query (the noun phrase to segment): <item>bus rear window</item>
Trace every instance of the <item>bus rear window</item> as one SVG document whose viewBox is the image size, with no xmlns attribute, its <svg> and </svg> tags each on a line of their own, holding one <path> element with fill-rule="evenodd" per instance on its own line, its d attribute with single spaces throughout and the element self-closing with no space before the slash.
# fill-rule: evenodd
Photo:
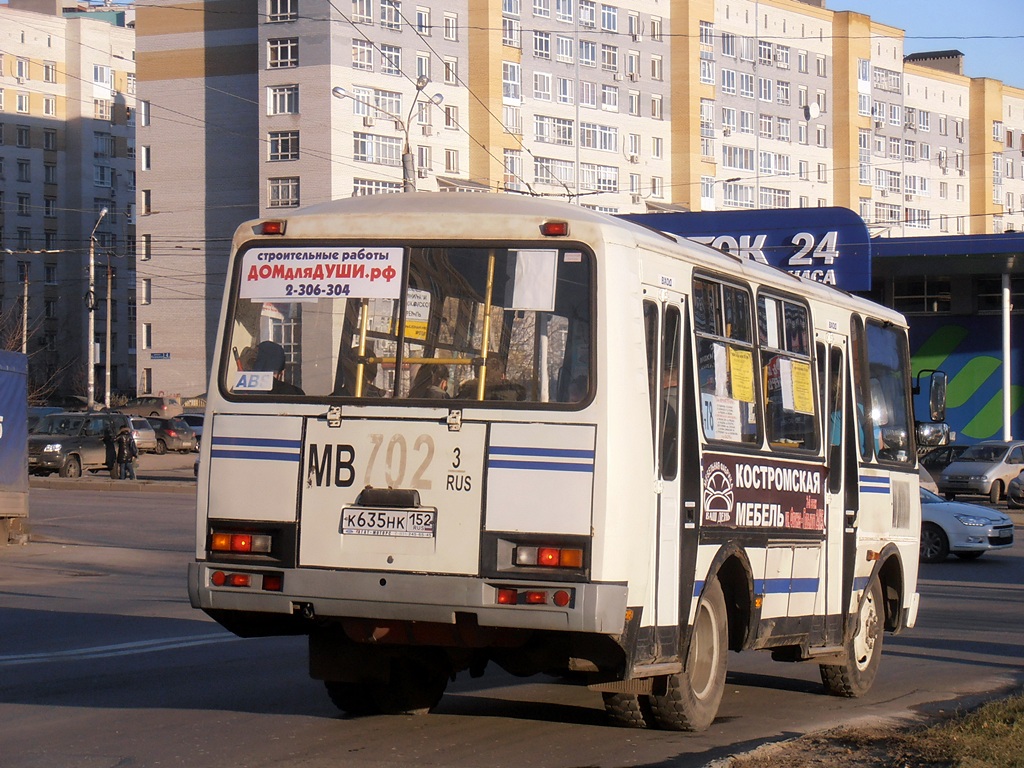
<svg viewBox="0 0 1024 768">
<path fill-rule="evenodd" d="M 591 258 L 578 248 L 391 247 L 276 246 L 252 248 L 239 255 L 237 291 L 231 305 L 229 353 L 223 362 L 222 387 L 233 397 L 388 399 L 415 402 L 454 399 L 538 403 L 580 403 L 587 398 L 591 379 Z"/>
</svg>

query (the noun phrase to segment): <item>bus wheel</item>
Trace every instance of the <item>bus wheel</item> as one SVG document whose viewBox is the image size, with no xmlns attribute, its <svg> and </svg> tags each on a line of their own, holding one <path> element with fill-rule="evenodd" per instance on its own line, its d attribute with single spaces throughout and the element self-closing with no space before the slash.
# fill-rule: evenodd
<svg viewBox="0 0 1024 768">
<path fill-rule="evenodd" d="M 688 652 L 683 671 L 667 676 L 667 686 L 665 694 L 649 696 L 655 720 L 663 729 L 681 731 L 701 731 L 709 727 L 716 716 L 724 690 L 726 674 L 726 655 L 728 648 L 728 619 L 723 591 L 717 579 L 713 579 L 706 587 L 698 605 Z"/>
<path fill-rule="evenodd" d="M 851 698 L 862 696 L 871 688 L 881 662 L 884 624 L 882 588 L 878 579 L 873 579 L 860 605 L 855 632 L 846 643 L 846 661 L 838 665 L 820 665 L 821 679 L 827 691 L 833 695 Z"/>
<path fill-rule="evenodd" d="M 326 690 L 332 702 L 342 711 L 348 715 L 355 716 L 374 714 L 378 711 L 369 696 L 367 688 L 363 683 L 332 681 L 325 681 Z"/>
<path fill-rule="evenodd" d="M 647 728 L 655 724 L 650 702 L 648 697 L 634 694 L 603 692 L 603 699 L 606 712 L 615 725 L 636 728 Z"/>
<path fill-rule="evenodd" d="M 434 657 L 406 657 L 393 659 L 391 665 L 391 673 L 389 682 L 372 684 L 367 687 L 373 702 L 379 712 L 386 714 L 426 714 L 438 704 L 446 689 L 450 674 L 450 669 L 444 658 L 440 656 Z"/>
</svg>

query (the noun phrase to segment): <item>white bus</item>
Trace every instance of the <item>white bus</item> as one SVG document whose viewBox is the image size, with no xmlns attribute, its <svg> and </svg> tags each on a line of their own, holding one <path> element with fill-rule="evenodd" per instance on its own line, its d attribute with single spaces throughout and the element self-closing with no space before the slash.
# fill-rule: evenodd
<svg viewBox="0 0 1024 768">
<path fill-rule="evenodd" d="M 699 731 L 713 722 L 724 689 L 727 650 L 768 649 L 776 660 L 817 662 L 827 691 L 853 697 L 868 691 L 878 671 L 883 634 L 915 625 L 920 513 L 906 322 L 899 314 L 860 298 L 577 206 L 498 194 L 419 193 L 351 198 L 240 226 L 235 235 L 210 387 L 199 474 L 196 558 L 189 571 L 190 602 L 239 635 L 308 634 L 311 674 L 348 713 L 428 711 L 458 672 L 480 675 L 491 661 L 513 674 L 560 673 L 601 693 L 612 719 L 634 726 Z"/>
</svg>

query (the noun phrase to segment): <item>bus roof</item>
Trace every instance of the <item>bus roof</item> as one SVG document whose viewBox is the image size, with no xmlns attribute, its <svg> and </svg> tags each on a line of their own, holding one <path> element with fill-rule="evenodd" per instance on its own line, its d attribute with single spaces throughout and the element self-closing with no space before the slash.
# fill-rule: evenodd
<svg viewBox="0 0 1024 768">
<path fill-rule="evenodd" d="M 827 302 L 836 302 L 838 293 L 848 308 L 905 326 L 906 320 L 896 311 L 842 290 L 791 274 L 772 266 L 737 257 L 688 239 L 564 201 L 510 194 L 458 192 L 417 192 L 394 194 L 364 195 L 331 201 L 242 223 L 236 232 L 233 245 L 235 249 L 254 238 L 263 240 L 259 226 L 262 221 L 286 221 L 284 238 L 389 237 L 402 237 L 418 240 L 438 240 L 452 237 L 457 221 L 462 225 L 469 219 L 487 219 L 486 227 L 475 224 L 468 228 L 474 236 L 497 240 L 517 240 L 540 235 L 539 224 L 552 220 L 569 222 L 569 238 L 585 241 L 626 241 L 632 245 L 644 245 L 664 254 L 678 253 L 709 268 L 773 284 Z M 338 216 L 346 217 L 344 226 L 338 227 Z"/>
</svg>

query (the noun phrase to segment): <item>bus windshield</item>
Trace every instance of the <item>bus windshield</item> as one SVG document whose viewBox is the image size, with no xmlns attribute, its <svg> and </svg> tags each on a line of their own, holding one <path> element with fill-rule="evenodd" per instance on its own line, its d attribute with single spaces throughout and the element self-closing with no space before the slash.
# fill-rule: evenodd
<svg viewBox="0 0 1024 768">
<path fill-rule="evenodd" d="M 580 248 L 416 247 L 259 246 L 241 252 L 237 261 L 239 272 L 229 322 L 230 354 L 225 357 L 220 383 L 229 397 L 344 398 L 386 398 L 413 401 L 450 399 L 542 403 L 581 403 L 586 397 L 591 379 L 591 257 Z"/>
</svg>

